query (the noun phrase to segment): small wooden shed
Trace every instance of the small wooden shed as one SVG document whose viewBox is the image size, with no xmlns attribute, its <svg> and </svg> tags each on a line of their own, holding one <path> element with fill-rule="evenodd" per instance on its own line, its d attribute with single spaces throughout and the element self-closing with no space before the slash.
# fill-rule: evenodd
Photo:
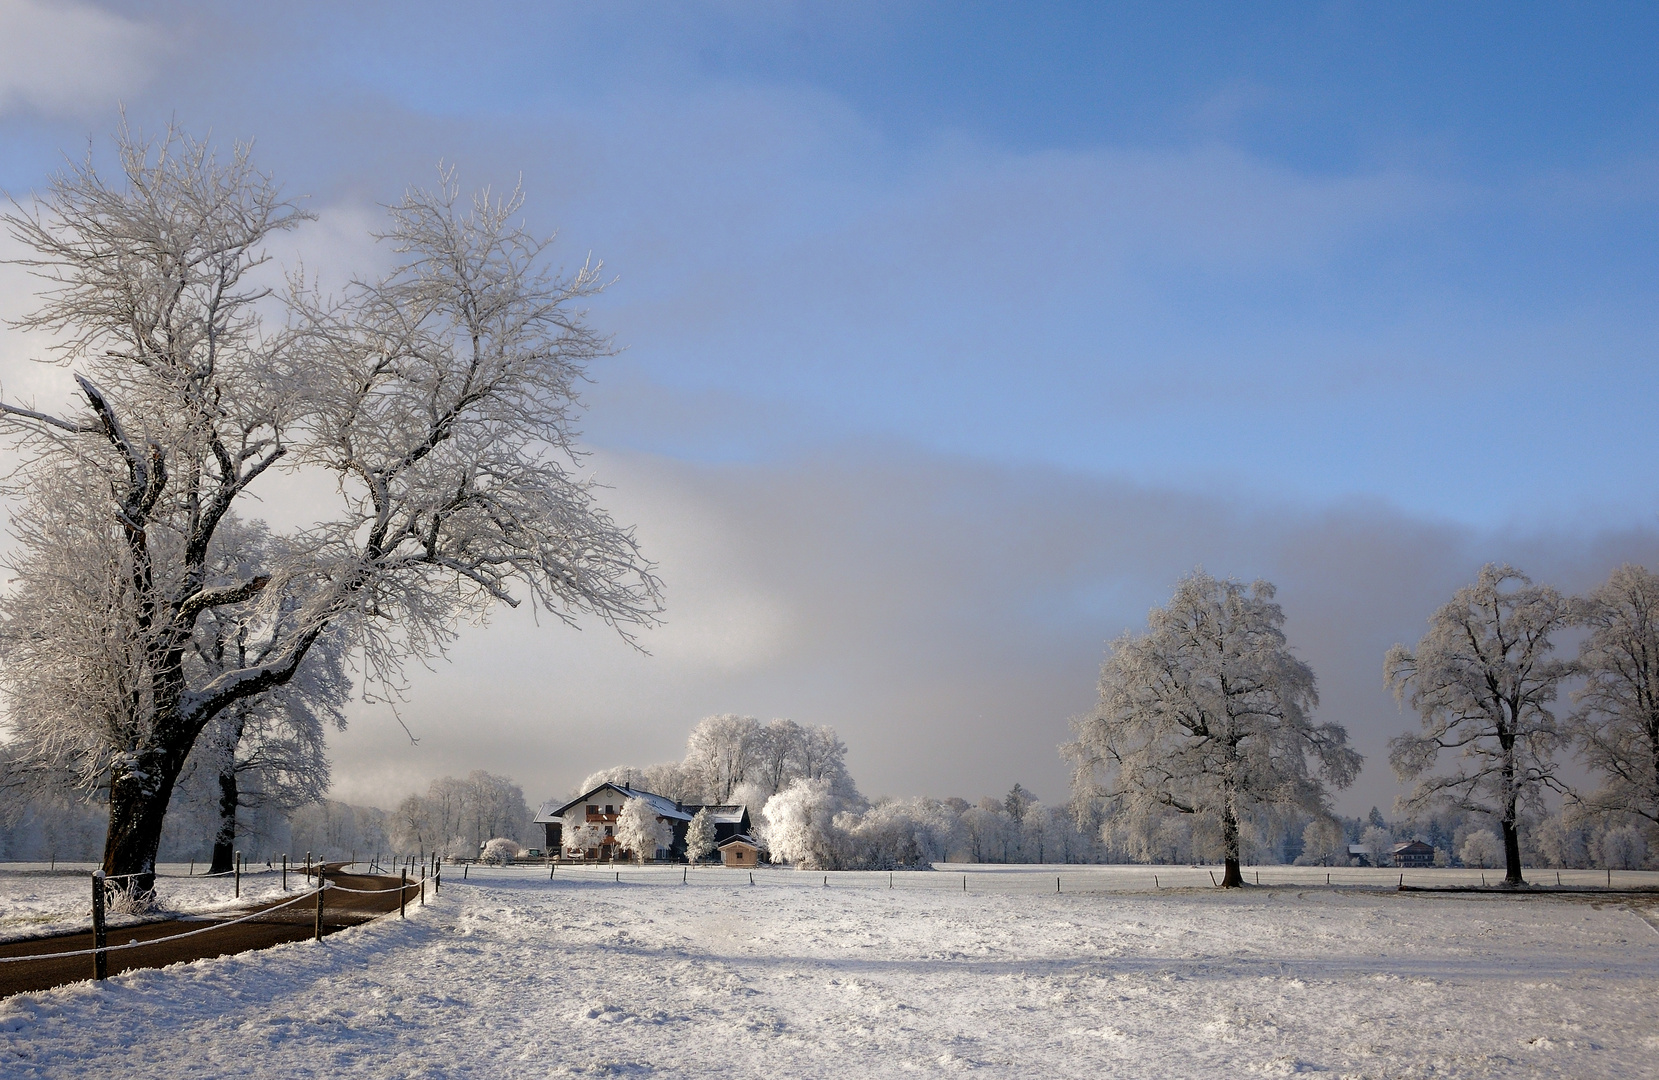
<svg viewBox="0 0 1659 1080">
<path fill-rule="evenodd" d="M 759 848 L 757 843 L 746 833 L 738 833 L 717 844 L 725 867 L 752 868 L 757 865 Z"/>
</svg>

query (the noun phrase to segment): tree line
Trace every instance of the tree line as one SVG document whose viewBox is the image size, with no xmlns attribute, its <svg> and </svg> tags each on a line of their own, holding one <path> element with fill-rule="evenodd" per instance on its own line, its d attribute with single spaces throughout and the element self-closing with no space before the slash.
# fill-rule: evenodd
<svg viewBox="0 0 1659 1080">
<path fill-rule="evenodd" d="M 1569 597 L 1509 566 L 1491 564 L 1429 617 L 1429 629 L 1414 647 L 1395 645 L 1384 658 L 1384 682 L 1419 718 L 1419 728 L 1391 740 L 1389 764 L 1410 790 L 1398 803 L 1404 814 L 1472 817 L 1488 824 L 1456 845 L 1471 860 L 1502 862 L 1506 884 L 1521 885 L 1525 848 L 1559 864 L 1585 860 L 1594 845 L 1604 861 L 1641 862 L 1659 823 L 1659 577 L 1640 566 L 1622 566 L 1586 597 Z M 1218 580 L 1200 570 L 1181 580 L 1169 605 L 1152 610 L 1145 633 L 1127 633 L 1113 642 L 1101 672 L 1098 707 L 1073 723 L 1076 739 L 1062 750 L 1074 766 L 1074 802 L 1098 808 L 1104 836 L 1151 860 L 1182 844 L 1225 861 L 1225 884 L 1239 885 L 1242 854 L 1302 822 L 1303 850 L 1345 859 L 1348 833 L 1331 809 L 1331 791 L 1351 784 L 1362 763 L 1341 724 L 1312 720 L 1318 700 L 1314 673 L 1289 648 L 1271 583 Z M 1574 628 L 1585 631 L 1575 658 L 1556 654 L 1556 638 Z M 1587 770 L 1594 787 L 1574 786 L 1565 778 L 1569 761 Z M 1546 803 L 1552 795 L 1562 805 L 1552 816 Z M 1530 846 L 1522 834 L 1536 824 Z"/>
</svg>

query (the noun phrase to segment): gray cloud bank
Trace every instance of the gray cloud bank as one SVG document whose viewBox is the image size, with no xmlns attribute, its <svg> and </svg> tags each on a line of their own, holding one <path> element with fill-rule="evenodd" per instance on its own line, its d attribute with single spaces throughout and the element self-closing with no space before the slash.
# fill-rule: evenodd
<svg viewBox="0 0 1659 1080">
<path fill-rule="evenodd" d="M 416 674 L 404 717 L 421 741 L 411 747 L 380 710 L 364 710 L 336 749 L 341 794 L 382 801 L 462 761 L 517 777 L 533 797 L 561 792 L 594 767 L 679 757 L 689 726 L 705 713 L 734 711 L 834 725 L 846 739 L 855 776 L 867 792 L 979 795 L 1003 791 L 1017 779 L 1052 801 L 1065 797 L 1066 773 L 1055 747 L 1068 737 L 1067 718 L 1090 707 L 1104 645 L 1168 596 L 1175 579 L 1198 564 L 1215 573 L 1276 582 L 1293 645 L 1319 674 L 1322 716 L 1342 721 L 1369 760 L 1361 779 L 1340 801 L 1350 812 L 1390 803 L 1399 789 L 1386 765 L 1386 740 L 1410 723 L 1381 686 L 1382 653 L 1395 641 L 1416 641 L 1429 613 L 1488 560 L 1507 560 L 1566 589 L 1585 590 L 1621 561 L 1655 562 L 1659 529 L 1486 535 L 1363 503 L 1320 509 L 1155 488 L 1041 467 L 1000 467 L 893 444 L 849 447 L 775 464 L 695 464 L 655 457 L 603 455 L 597 463 L 617 514 L 634 522 L 669 585 L 669 622 L 644 640 L 651 656 L 634 653 L 599 628 L 576 633 L 513 613 L 461 638 L 450 662 Z"/>
</svg>

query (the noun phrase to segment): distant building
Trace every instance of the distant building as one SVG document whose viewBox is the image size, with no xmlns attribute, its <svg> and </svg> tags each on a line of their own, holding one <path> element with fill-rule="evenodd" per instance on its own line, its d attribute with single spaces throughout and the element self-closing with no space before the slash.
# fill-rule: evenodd
<svg viewBox="0 0 1659 1080">
<path fill-rule="evenodd" d="M 1355 865 L 1368 867 L 1425 868 L 1434 866 L 1434 848 L 1423 841 L 1414 841 L 1395 844 L 1387 854 L 1376 860 L 1365 845 L 1355 843 L 1348 845 L 1348 854 Z"/>
<path fill-rule="evenodd" d="M 752 868 L 757 865 L 759 848 L 757 843 L 746 833 L 737 833 L 717 845 L 722 857 L 723 864 L 727 867 L 736 868 Z"/>
<path fill-rule="evenodd" d="M 565 857 L 610 860 L 628 855 L 615 840 L 614 827 L 628 799 L 642 799 L 655 810 L 659 821 L 668 824 L 672 830 L 671 845 L 652 854 L 653 859 L 684 858 L 687 826 L 698 810 L 707 809 L 714 825 L 716 845 L 739 834 L 746 834 L 751 826 L 747 807 L 740 804 L 683 804 L 658 794 L 617 784 L 603 784 L 565 803 L 543 803 L 533 821 L 544 826 L 547 852 Z M 585 848 L 571 847 L 564 843 L 563 824 L 565 817 L 579 815 L 586 823 L 602 827 L 603 833 L 599 843 Z"/>
<path fill-rule="evenodd" d="M 1427 843 L 1417 840 L 1396 845 L 1391 852 L 1394 867 L 1399 868 L 1428 868 L 1434 866 L 1435 849 Z"/>
</svg>

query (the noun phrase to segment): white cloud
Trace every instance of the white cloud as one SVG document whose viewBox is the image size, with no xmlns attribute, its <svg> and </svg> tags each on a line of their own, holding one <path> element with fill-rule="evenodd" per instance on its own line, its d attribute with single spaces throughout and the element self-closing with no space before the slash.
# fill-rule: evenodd
<svg viewBox="0 0 1659 1080">
<path fill-rule="evenodd" d="M 40 3 L 33 0 L 0 0 L 0 115 L 28 108 L 55 115 L 107 114 L 121 95 L 135 91 L 148 81 L 165 52 L 165 41 L 155 29 L 89 5 L 74 3 Z"/>
</svg>

